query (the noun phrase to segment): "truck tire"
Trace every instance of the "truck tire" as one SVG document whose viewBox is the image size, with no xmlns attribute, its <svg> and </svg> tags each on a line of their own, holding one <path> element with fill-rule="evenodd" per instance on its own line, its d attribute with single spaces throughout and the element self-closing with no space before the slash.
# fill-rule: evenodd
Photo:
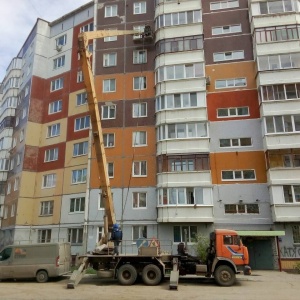
<svg viewBox="0 0 300 300">
<path fill-rule="evenodd" d="M 137 278 L 137 271 L 135 267 L 129 264 L 124 264 L 118 269 L 117 276 L 118 280 L 121 285 L 130 285 L 134 284 Z"/>
<path fill-rule="evenodd" d="M 39 283 L 44 283 L 48 281 L 48 275 L 47 271 L 43 270 L 41 270 L 37 272 L 36 277 L 36 281 Z"/>
<path fill-rule="evenodd" d="M 142 271 L 142 276 L 143 282 L 147 285 L 152 286 L 157 285 L 161 282 L 162 278 L 162 273 L 159 267 L 153 264 L 148 264 L 150 265 L 145 266 Z"/>
<path fill-rule="evenodd" d="M 216 269 L 214 273 L 214 277 L 218 285 L 223 286 L 231 286 L 235 283 L 236 277 L 235 273 L 232 269 L 232 268 L 226 265 L 221 265 Z"/>
</svg>

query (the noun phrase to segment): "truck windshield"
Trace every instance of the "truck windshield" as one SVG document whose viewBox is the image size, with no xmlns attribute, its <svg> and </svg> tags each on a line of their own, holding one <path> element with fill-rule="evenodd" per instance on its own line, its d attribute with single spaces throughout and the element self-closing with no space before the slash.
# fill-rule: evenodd
<svg viewBox="0 0 300 300">
<path fill-rule="evenodd" d="M 240 245 L 240 240 L 239 236 L 235 235 L 224 235 L 223 237 L 223 241 L 224 245 Z"/>
</svg>

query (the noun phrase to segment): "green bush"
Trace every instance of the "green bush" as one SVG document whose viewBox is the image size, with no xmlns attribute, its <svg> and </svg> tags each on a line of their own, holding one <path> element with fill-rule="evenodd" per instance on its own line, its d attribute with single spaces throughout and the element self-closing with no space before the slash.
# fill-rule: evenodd
<svg viewBox="0 0 300 300">
<path fill-rule="evenodd" d="M 299 273 L 300 273 L 300 262 L 297 262 L 294 267 L 295 270 Z"/>
<path fill-rule="evenodd" d="M 199 235 L 195 236 L 195 243 L 193 246 L 195 253 L 203 263 L 204 262 L 206 261 L 207 252 L 206 251 L 209 246 L 209 239 L 208 237 L 201 234 L 197 234 Z"/>
</svg>

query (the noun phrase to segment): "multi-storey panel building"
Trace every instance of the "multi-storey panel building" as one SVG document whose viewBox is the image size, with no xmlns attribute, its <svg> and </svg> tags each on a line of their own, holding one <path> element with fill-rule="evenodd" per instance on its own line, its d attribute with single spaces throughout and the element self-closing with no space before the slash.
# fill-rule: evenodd
<svg viewBox="0 0 300 300">
<path fill-rule="evenodd" d="M 238 230 L 249 249 L 252 268 L 291 268 L 300 257 L 298 251 L 300 226 L 299 197 L 299 97 L 299 32 L 297 22 L 300 1 L 232 0 L 217 1 L 183 0 L 95 0 L 51 23 L 38 20 L 19 53 L 12 61 L 1 86 L 0 139 L 0 246 L 13 242 L 45 242 L 61 240 L 71 241 L 73 254 L 93 250 L 101 235 L 103 228 L 103 204 L 93 144 L 84 84 L 77 53 L 77 35 L 83 31 L 113 29 L 142 31 L 146 24 L 152 28 L 153 35 L 145 37 L 141 34 L 113 36 L 89 42 L 102 125 L 104 141 L 117 221 L 121 224 L 124 232 L 122 251 L 133 251 L 137 239 L 156 237 L 162 240 L 169 240 L 175 252 L 179 242 L 187 240 L 190 246 L 196 233 L 206 235 L 215 228 L 230 228 Z"/>
</svg>

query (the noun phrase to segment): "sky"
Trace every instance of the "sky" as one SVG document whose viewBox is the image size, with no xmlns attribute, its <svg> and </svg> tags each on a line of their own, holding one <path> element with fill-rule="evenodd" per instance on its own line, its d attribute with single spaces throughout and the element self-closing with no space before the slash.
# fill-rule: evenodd
<svg viewBox="0 0 300 300">
<path fill-rule="evenodd" d="M 40 18 L 50 22 L 55 20 L 89 2 L 92 0 L 0 0 L 1 13 L 0 24 L 0 35 L 1 39 L 0 48 L 0 83 L 4 79 L 7 68 L 14 57 L 16 57 L 36 22 L 37 18 Z"/>
</svg>

